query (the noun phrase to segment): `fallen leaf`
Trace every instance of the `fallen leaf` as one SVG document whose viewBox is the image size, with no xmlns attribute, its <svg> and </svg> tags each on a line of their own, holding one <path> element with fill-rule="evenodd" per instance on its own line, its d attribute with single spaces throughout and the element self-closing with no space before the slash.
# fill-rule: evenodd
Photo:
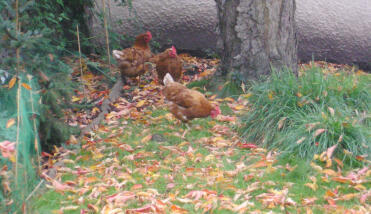
<svg viewBox="0 0 371 214">
<path fill-rule="evenodd" d="M 337 148 L 338 144 L 336 144 L 327 149 L 326 154 L 327 154 L 327 158 L 330 159 L 331 159 L 332 156 L 335 149 Z"/>
<path fill-rule="evenodd" d="M 146 104 L 146 100 L 143 100 L 139 101 L 136 105 L 137 108 L 139 108 L 145 105 Z"/>
<path fill-rule="evenodd" d="M 9 81 L 8 88 L 10 89 L 15 85 L 17 78 L 15 75 L 14 77 L 11 77 L 13 78 Z"/>
<path fill-rule="evenodd" d="M 28 90 L 32 90 L 32 89 L 28 84 L 24 83 L 20 84 L 26 89 Z"/>
<path fill-rule="evenodd" d="M 177 214 L 178 213 L 183 214 L 184 213 L 188 213 L 188 210 L 182 208 L 175 205 L 171 205 L 171 209 L 172 213 L 176 213 Z"/>
<path fill-rule="evenodd" d="M 331 116 L 334 116 L 335 112 L 335 110 L 333 108 L 329 107 L 328 108 L 329 112 L 330 111 Z"/>
<path fill-rule="evenodd" d="M 313 137 L 316 137 L 326 131 L 326 129 L 317 129 L 313 135 Z"/>
<path fill-rule="evenodd" d="M 167 184 L 166 188 L 169 189 L 171 189 L 175 187 L 175 184 L 174 183 L 171 183 Z"/>
<path fill-rule="evenodd" d="M 141 142 L 142 144 L 143 142 L 143 144 L 148 142 L 152 139 L 152 135 L 148 135 L 142 139 Z"/>
<path fill-rule="evenodd" d="M 135 190 L 142 189 L 143 185 L 141 184 L 134 184 L 131 189 L 131 190 Z"/>
<path fill-rule="evenodd" d="M 15 124 L 15 120 L 16 119 L 12 118 L 8 120 L 6 124 L 6 128 L 9 128 Z"/>
<path fill-rule="evenodd" d="M 99 208 L 96 206 L 92 204 L 88 204 L 87 207 L 92 210 L 96 213 L 98 213 L 99 212 Z"/>
<path fill-rule="evenodd" d="M 314 191 L 316 191 L 318 187 L 318 185 L 314 183 L 307 183 L 303 185 L 306 186 L 310 188 Z"/>
<path fill-rule="evenodd" d="M 258 147 L 254 144 L 250 143 L 242 143 L 244 144 L 240 144 L 239 147 L 243 149 L 250 148 L 248 149 L 252 148 L 256 148 Z"/>
</svg>

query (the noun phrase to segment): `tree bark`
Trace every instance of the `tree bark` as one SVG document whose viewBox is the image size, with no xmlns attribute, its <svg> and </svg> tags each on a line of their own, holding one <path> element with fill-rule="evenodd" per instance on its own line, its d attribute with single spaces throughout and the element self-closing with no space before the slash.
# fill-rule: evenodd
<svg viewBox="0 0 371 214">
<path fill-rule="evenodd" d="M 221 69 L 221 76 L 227 76 L 230 74 L 236 74 L 243 81 L 255 79 L 262 75 L 268 75 L 272 72 L 272 67 L 276 69 L 288 68 L 296 72 L 297 70 L 297 44 L 296 29 L 294 17 L 296 7 L 295 0 L 215 0 L 217 4 L 219 22 L 218 27 L 219 32 L 218 47 L 222 62 Z"/>
</svg>

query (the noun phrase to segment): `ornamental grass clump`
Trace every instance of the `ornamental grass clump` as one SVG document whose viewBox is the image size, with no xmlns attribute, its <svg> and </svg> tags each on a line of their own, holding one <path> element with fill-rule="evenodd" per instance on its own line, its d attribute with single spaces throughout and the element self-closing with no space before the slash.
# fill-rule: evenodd
<svg viewBox="0 0 371 214">
<path fill-rule="evenodd" d="M 313 67 L 300 73 L 298 77 L 293 73 L 289 71 L 273 72 L 270 78 L 262 82 L 255 82 L 250 89 L 250 95 L 251 111 L 241 118 L 243 126 L 239 131 L 247 140 L 262 144 L 271 149 L 279 149 L 283 155 L 292 155 L 309 159 L 315 154 L 320 154 L 332 146 L 338 144 L 334 154 L 339 158 L 358 161 L 365 159 L 370 152 L 371 126 L 370 110 L 371 100 L 371 75 L 360 72 L 356 73 L 343 71 L 332 73 L 318 67 Z"/>
</svg>

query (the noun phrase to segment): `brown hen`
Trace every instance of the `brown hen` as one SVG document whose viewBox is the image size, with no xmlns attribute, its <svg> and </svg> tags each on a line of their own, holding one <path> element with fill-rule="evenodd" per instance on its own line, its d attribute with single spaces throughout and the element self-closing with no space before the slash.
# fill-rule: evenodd
<svg viewBox="0 0 371 214">
<path fill-rule="evenodd" d="M 149 45 L 149 43 L 152 37 L 151 33 L 148 30 L 146 33 L 138 35 L 135 40 L 134 46 L 125 49 L 121 51 L 113 50 L 113 56 L 118 62 L 123 82 L 126 83 L 126 77 L 139 77 L 138 85 L 140 82 L 140 76 L 144 74 L 149 68 L 149 65 L 144 63 L 148 62 L 152 55 Z"/>
<path fill-rule="evenodd" d="M 170 111 L 175 117 L 183 122 L 187 122 L 192 119 L 197 118 L 202 118 L 210 116 L 215 119 L 221 112 L 219 106 L 211 104 L 205 97 L 203 94 L 195 90 L 189 89 L 183 85 L 177 82 L 176 83 L 168 72 L 164 78 L 164 85 L 163 94 L 168 101 L 170 101 L 169 108 Z"/>
<path fill-rule="evenodd" d="M 179 82 L 182 76 L 183 64 L 181 59 L 177 54 L 176 50 L 174 46 L 172 46 L 172 47 L 159 54 L 154 57 L 154 60 L 152 60 L 156 65 L 156 69 L 158 78 L 160 83 L 163 84 L 164 76 L 168 73 L 172 76 L 175 81 Z"/>
</svg>

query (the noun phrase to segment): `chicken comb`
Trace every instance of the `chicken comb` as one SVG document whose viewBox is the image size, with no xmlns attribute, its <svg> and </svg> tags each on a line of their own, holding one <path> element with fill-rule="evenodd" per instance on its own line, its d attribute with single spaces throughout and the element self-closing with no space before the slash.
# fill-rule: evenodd
<svg viewBox="0 0 371 214">
<path fill-rule="evenodd" d="M 177 53 L 177 51 L 175 47 L 174 46 L 170 47 L 172 48 L 172 52 L 175 56 Z"/>
<path fill-rule="evenodd" d="M 150 31 L 147 31 L 146 33 L 150 40 L 151 38 L 152 40 L 152 35 Z"/>
</svg>

